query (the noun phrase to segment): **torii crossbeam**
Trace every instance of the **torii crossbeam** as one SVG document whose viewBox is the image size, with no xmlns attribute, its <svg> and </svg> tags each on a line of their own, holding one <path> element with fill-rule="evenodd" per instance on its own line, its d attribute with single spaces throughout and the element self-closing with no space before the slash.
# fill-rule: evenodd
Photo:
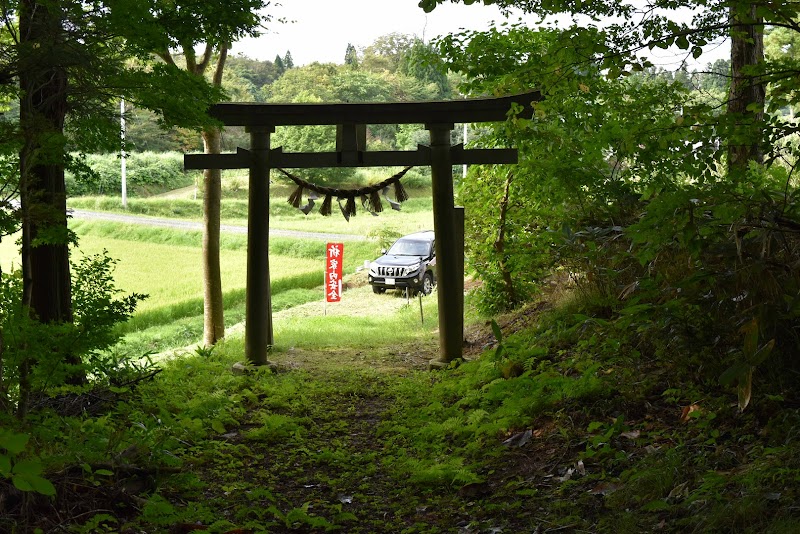
<svg viewBox="0 0 800 534">
<path fill-rule="evenodd" d="M 430 165 L 431 169 L 438 294 L 440 357 L 431 364 L 444 365 L 462 356 L 464 289 L 463 211 L 455 208 L 452 165 L 472 164 L 517 163 L 517 149 L 466 149 L 461 145 L 451 146 L 450 134 L 456 123 L 500 122 L 505 120 L 512 111 L 521 117 L 531 117 L 533 103 L 543 99 L 539 91 L 506 97 L 427 102 L 309 104 L 222 103 L 211 107 L 210 114 L 228 126 L 245 126 L 250 134 L 250 150 L 239 149 L 233 154 L 186 154 L 184 161 L 186 169 L 222 169 L 249 168 L 249 183 L 245 350 L 248 363 L 264 366 L 274 341 L 273 335 L 268 251 L 269 214 L 269 176 L 271 168 L 301 168 Z M 304 125 L 337 125 L 336 151 L 325 153 L 287 153 L 280 148 L 270 149 L 270 136 L 277 126 L 299 126 Z M 414 151 L 366 151 L 366 128 L 367 124 L 423 124 L 430 134 L 430 146 L 420 146 Z"/>
</svg>

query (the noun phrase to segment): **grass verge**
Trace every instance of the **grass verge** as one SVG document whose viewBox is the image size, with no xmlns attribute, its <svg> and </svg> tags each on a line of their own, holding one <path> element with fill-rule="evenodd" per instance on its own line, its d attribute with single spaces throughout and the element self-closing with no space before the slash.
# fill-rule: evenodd
<svg viewBox="0 0 800 534">
<path fill-rule="evenodd" d="M 401 211 L 390 210 L 388 204 L 378 216 L 372 216 L 359 205 L 357 215 L 346 221 L 334 207 L 334 213 L 328 217 L 321 216 L 316 210 L 306 215 L 286 202 L 291 191 L 283 186 L 273 186 L 270 202 L 270 224 L 271 228 L 313 232 L 321 232 L 360 235 L 377 235 L 385 231 L 404 234 L 433 228 L 430 196 L 417 196 L 420 192 L 413 192 L 415 196 L 403 203 Z M 181 199 L 163 198 L 129 199 L 127 209 L 123 209 L 119 197 L 79 197 L 69 199 L 69 208 L 102 211 L 195 221 L 202 221 L 202 199 Z M 247 199 L 227 198 L 221 204 L 221 215 L 223 224 L 247 226 Z"/>
</svg>

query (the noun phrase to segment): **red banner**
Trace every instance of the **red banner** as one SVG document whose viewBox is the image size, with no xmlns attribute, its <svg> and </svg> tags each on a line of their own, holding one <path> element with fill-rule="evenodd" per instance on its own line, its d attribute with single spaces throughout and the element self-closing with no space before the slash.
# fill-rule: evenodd
<svg viewBox="0 0 800 534">
<path fill-rule="evenodd" d="M 342 280 L 343 243 L 328 243 L 326 251 L 325 286 L 326 302 L 341 302 Z"/>
</svg>

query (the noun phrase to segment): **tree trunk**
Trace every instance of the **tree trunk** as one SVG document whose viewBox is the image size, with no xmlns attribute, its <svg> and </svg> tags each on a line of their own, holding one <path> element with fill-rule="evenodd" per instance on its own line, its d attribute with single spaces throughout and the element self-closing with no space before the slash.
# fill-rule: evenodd
<svg viewBox="0 0 800 534">
<path fill-rule="evenodd" d="M 203 284 L 204 290 L 204 342 L 205 346 L 211 346 L 224 337 L 225 332 L 220 260 L 221 181 L 221 171 L 217 169 L 205 169 L 204 174 L 204 222 L 203 245 L 202 249 L 204 274 Z M 221 150 L 221 134 L 218 128 L 209 128 L 202 132 L 205 154 L 218 154 Z"/>
<path fill-rule="evenodd" d="M 735 175 L 745 172 L 751 161 L 759 163 L 763 163 L 763 153 L 760 142 L 762 125 L 764 117 L 763 108 L 765 100 L 765 86 L 753 70 L 764 61 L 763 30 L 763 18 L 756 16 L 756 5 L 752 4 L 746 13 L 739 11 L 736 6 L 732 6 L 730 11 L 732 23 L 731 38 L 731 52 L 732 76 L 727 110 L 728 115 L 735 118 L 736 126 L 730 138 L 728 152 L 730 174 Z"/>
<path fill-rule="evenodd" d="M 65 139 L 63 133 L 67 104 L 67 72 L 55 62 L 61 27 L 61 18 L 56 6 L 39 4 L 32 0 L 24 0 L 20 6 L 20 86 L 22 90 L 20 105 L 20 123 L 24 138 L 24 144 L 20 156 L 20 191 L 23 219 L 22 251 L 24 276 L 24 293 L 29 299 L 28 304 L 41 322 L 72 322 L 69 256 L 67 238 L 66 193 L 64 174 L 64 157 Z"/>
<path fill-rule="evenodd" d="M 204 344 L 211 347 L 225 335 L 223 298 L 220 262 L 221 187 L 221 169 L 205 169 L 204 174 L 204 223 L 203 246 L 204 286 Z M 208 128 L 203 131 L 204 153 L 209 154 L 219 154 L 221 150 L 221 131 L 217 128 Z M 212 81 L 214 85 L 221 86 L 224 67 L 229 47 L 223 46 L 220 51 Z M 201 64 L 207 64 L 207 56 Z"/>
<path fill-rule="evenodd" d="M 41 323 L 73 322 L 66 208 L 66 190 L 64 177 L 65 147 L 64 126 L 67 108 L 67 73 L 58 59 L 63 53 L 62 38 L 62 17 L 58 2 L 42 4 L 32 0 L 23 0 L 19 6 L 19 26 L 18 65 L 21 94 L 20 105 L 20 126 L 23 137 L 23 146 L 20 153 L 20 195 L 22 219 L 22 242 L 23 306 Z M 33 362 L 27 359 L 19 363 L 19 399 L 16 415 L 21 419 L 26 416 L 31 392 L 29 379 Z M 67 376 L 67 382 L 77 384 L 84 380 L 83 373 L 76 371 Z M 65 364 L 80 365 L 80 357 L 68 354 L 63 356 Z"/>
<path fill-rule="evenodd" d="M 4 315 L 9 310 L 0 310 L 0 412 L 5 413 L 11 413 L 8 401 L 8 389 L 5 376 L 5 356 L 4 333 L 3 329 Z M 0 269 L 0 281 L 2 281 L 3 274 L 1 266 Z M 3 240 L 0 236 L 0 242 Z"/>
<path fill-rule="evenodd" d="M 500 206 L 499 227 L 498 235 L 494 243 L 494 248 L 499 257 L 499 266 L 503 282 L 504 292 L 509 303 L 513 307 L 517 302 L 517 297 L 513 281 L 512 273 L 509 270 L 507 264 L 507 255 L 505 251 L 505 241 L 507 214 L 510 194 L 510 187 L 513 180 L 513 174 L 509 173 L 505 182 L 504 193 Z"/>
</svg>

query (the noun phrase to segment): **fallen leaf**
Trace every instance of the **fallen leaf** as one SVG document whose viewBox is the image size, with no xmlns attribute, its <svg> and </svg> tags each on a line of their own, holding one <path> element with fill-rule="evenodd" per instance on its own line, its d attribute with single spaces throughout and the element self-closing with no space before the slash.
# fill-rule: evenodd
<svg viewBox="0 0 800 534">
<path fill-rule="evenodd" d="M 579 460 L 576 465 L 578 471 L 582 476 L 586 476 L 586 472 L 584 464 L 582 460 Z"/>
<path fill-rule="evenodd" d="M 672 489 L 668 496 L 667 495 L 667 500 L 673 499 L 674 500 L 688 495 L 687 486 L 688 482 L 683 482 Z"/>
<path fill-rule="evenodd" d="M 640 431 L 638 430 L 631 430 L 633 431 L 629 431 L 620 433 L 620 436 L 623 437 L 633 440 L 634 440 L 640 436 Z"/>
<path fill-rule="evenodd" d="M 742 379 L 741 378 L 737 387 L 739 413 L 743 412 L 750 402 L 752 390 L 752 377 L 754 368 L 751 367 Z"/>
<path fill-rule="evenodd" d="M 589 493 L 595 495 L 608 495 L 620 489 L 623 485 L 610 482 L 601 482 L 594 487 Z"/>
<path fill-rule="evenodd" d="M 529 429 L 524 432 L 518 433 L 503 441 L 503 445 L 510 447 L 521 447 L 529 442 L 533 434 L 532 430 Z"/>
<path fill-rule="evenodd" d="M 680 422 L 684 423 L 688 422 L 690 418 L 690 414 L 696 411 L 700 412 L 700 406 L 696 404 L 691 404 L 691 405 L 684 407 L 680 418 Z"/>
<path fill-rule="evenodd" d="M 575 468 L 568 468 L 564 475 L 560 477 L 556 477 L 556 479 L 560 482 L 564 482 L 569 480 L 572 478 L 572 474 L 575 472 Z"/>
</svg>

